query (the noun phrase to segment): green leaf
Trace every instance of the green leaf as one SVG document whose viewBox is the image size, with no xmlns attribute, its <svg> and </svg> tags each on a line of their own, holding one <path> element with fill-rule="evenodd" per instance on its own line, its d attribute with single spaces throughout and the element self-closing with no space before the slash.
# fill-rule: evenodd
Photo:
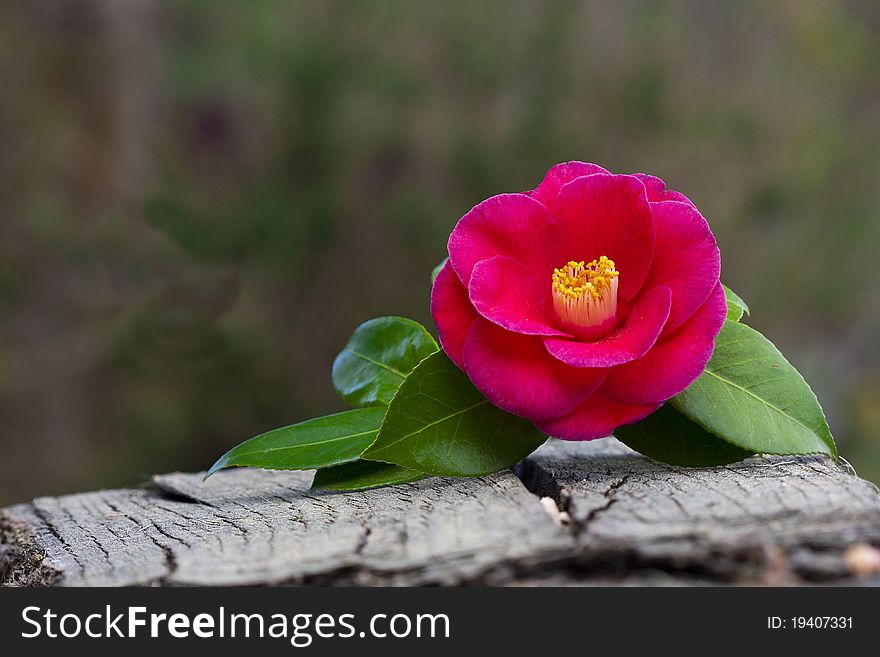
<svg viewBox="0 0 880 657">
<path fill-rule="evenodd" d="M 345 401 L 354 406 L 387 406 L 399 385 L 419 362 L 439 349 L 435 340 L 422 325 L 411 320 L 399 317 L 380 317 L 365 322 L 356 329 L 350 340 L 333 364 L 332 377 L 336 389 Z"/>
<path fill-rule="evenodd" d="M 707 467 L 723 465 L 736 462 L 751 456 L 752 452 L 741 449 L 708 432 L 667 403 L 657 411 L 638 423 L 620 427 L 613 433 L 619 440 L 634 450 L 659 462 L 686 467 Z"/>
<path fill-rule="evenodd" d="M 360 454 L 375 438 L 385 412 L 385 408 L 367 408 L 352 410 L 310 420 L 264 433 L 240 444 L 223 455 L 206 473 L 205 478 L 224 468 L 235 466 L 247 466 L 267 469 L 300 470 L 326 467 L 357 460 Z"/>
<path fill-rule="evenodd" d="M 449 259 L 448 257 L 442 261 L 432 270 L 431 279 L 431 283 L 433 284 L 442 269 Z"/>
<path fill-rule="evenodd" d="M 780 454 L 825 453 L 837 458 L 836 447 L 825 417 L 816 397 L 803 378 L 770 341 L 749 326 L 727 320 L 716 340 L 715 352 L 703 374 L 685 391 L 670 401 L 672 405 L 705 429 L 736 446 L 755 453 Z"/>
<path fill-rule="evenodd" d="M 737 322 L 740 321 L 744 314 L 746 315 L 750 315 L 750 311 L 748 306 L 738 295 L 725 285 L 722 284 L 725 294 L 728 308 L 727 319 Z"/>
<path fill-rule="evenodd" d="M 494 406 L 478 392 L 466 375 L 441 351 L 427 358 L 418 365 L 400 387 L 389 406 L 376 440 L 362 455 L 364 459 L 388 462 L 429 474 L 455 476 L 474 476 L 491 473 L 514 465 L 542 444 L 547 438 L 527 420 L 508 414 Z"/>
<path fill-rule="evenodd" d="M 426 477 L 424 473 L 391 464 L 372 461 L 358 460 L 353 462 L 321 469 L 316 472 L 312 486 L 312 490 L 356 490 L 410 482 Z"/>
</svg>

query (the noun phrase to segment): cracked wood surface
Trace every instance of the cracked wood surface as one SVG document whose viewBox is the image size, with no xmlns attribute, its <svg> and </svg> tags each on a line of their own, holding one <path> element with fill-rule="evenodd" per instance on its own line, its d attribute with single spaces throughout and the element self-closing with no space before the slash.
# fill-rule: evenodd
<svg viewBox="0 0 880 657">
<path fill-rule="evenodd" d="M 663 583 L 672 576 L 726 582 L 777 584 L 846 580 L 852 576 L 846 553 L 854 546 L 880 545 L 880 498 L 877 487 L 824 456 L 753 457 L 737 464 L 715 468 L 681 468 L 659 464 L 638 455 L 614 439 L 591 444 L 587 461 L 581 444 L 552 441 L 518 468 L 522 480 L 535 494 L 552 497 L 570 519 L 570 529 L 577 546 L 569 569 L 580 577 L 636 574 L 638 579 Z"/>
<path fill-rule="evenodd" d="M 363 492 L 309 492 L 311 472 L 222 471 L 203 484 L 199 474 L 158 475 L 149 488 L 102 491 L 38 500 L 0 510 L 0 582 L 9 585 L 92 585 L 419 584 L 766 583 L 855 582 L 846 554 L 853 546 L 880 545 L 880 497 L 875 488 L 824 457 L 758 457 L 725 468 L 689 469 L 661 465 L 638 455 L 611 438 L 591 443 L 550 442 L 511 472 L 473 479 L 438 478 Z M 878 584 L 876 573 L 858 581 Z"/>
<path fill-rule="evenodd" d="M 154 477 L 151 489 L 102 491 L 56 498 L 37 498 L 33 503 L 5 509 L 8 581 L 24 584 L 91 585 L 171 584 L 190 585 L 229 585 L 330 582 L 416 584 L 450 584 L 474 580 L 513 565 L 522 565 L 558 550 L 556 527 L 517 478 L 508 472 L 475 479 L 428 479 L 415 483 L 354 493 L 310 492 L 311 472 L 272 472 L 242 469 L 219 473 L 204 483 L 196 474 L 171 474 Z"/>
</svg>

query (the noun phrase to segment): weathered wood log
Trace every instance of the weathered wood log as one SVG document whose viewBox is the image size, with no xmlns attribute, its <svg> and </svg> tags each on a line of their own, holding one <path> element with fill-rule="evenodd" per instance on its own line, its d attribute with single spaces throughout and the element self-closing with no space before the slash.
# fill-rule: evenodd
<svg viewBox="0 0 880 657">
<path fill-rule="evenodd" d="M 665 582 L 673 575 L 678 581 L 699 580 L 746 583 L 781 584 L 844 580 L 861 568 L 851 557 L 861 548 L 880 544 L 880 495 L 876 486 L 857 477 L 855 473 L 823 456 L 779 457 L 753 457 L 735 465 L 706 469 L 679 468 L 662 465 L 640 456 L 613 439 L 588 445 L 552 441 L 520 466 L 520 476 L 532 492 L 553 497 L 569 517 L 576 544 L 570 570 L 582 579 L 635 576 L 641 580 Z"/>
<path fill-rule="evenodd" d="M 854 562 L 853 553 L 880 545 L 880 497 L 876 488 L 825 457 L 757 457 L 725 468 L 689 469 L 658 465 L 611 439 L 583 444 L 550 442 L 512 471 L 474 479 L 431 478 L 419 482 L 360 492 L 309 492 L 311 472 L 224 471 L 203 483 L 199 474 L 158 475 L 148 488 L 104 491 L 41 499 L 0 510 L 0 582 L 7 585 L 53 585 L 437 584 L 746 583 L 792 584 L 827 581 L 880 583 L 877 573 Z"/>
</svg>

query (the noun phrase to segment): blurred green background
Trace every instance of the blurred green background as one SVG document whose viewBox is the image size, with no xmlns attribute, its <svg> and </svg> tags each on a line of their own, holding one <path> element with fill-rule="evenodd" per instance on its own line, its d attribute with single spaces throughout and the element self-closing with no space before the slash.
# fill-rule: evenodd
<svg viewBox="0 0 880 657">
<path fill-rule="evenodd" d="M 752 323 L 775 341 L 818 391 L 843 454 L 862 475 L 880 482 L 880 61 L 880 3 L 806 0 L 721 2 L 525 1 L 483 2 L 158 2 L 146 0 L 12 0 L 0 5 L 0 348 L 0 505 L 40 495 L 138 483 L 155 471 L 203 469 L 226 448 L 263 430 L 343 408 L 329 381 L 330 362 L 359 322 L 383 314 L 402 314 L 428 323 L 429 272 L 444 255 L 447 232 L 468 208 L 494 193 L 532 188 L 553 162 L 581 158 L 620 172 L 651 171 L 691 197 L 711 222 L 723 250 L 724 280 L 752 304 Z"/>
</svg>

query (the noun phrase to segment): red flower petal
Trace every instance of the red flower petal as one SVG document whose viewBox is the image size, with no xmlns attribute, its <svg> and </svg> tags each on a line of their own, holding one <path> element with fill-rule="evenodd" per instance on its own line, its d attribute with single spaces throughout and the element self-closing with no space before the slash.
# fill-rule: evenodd
<svg viewBox="0 0 880 657">
<path fill-rule="evenodd" d="M 523 265 L 509 257 L 498 256 L 477 263 L 473 270 L 469 287 L 470 300 L 481 315 L 501 327 L 517 333 L 532 335 L 572 337 L 571 335 L 554 328 L 546 310 L 544 289 L 549 289 L 549 284 L 541 285 Z"/>
<path fill-rule="evenodd" d="M 531 419 L 555 417 L 569 412 L 595 390 L 605 378 L 607 370 L 569 367 L 551 357 L 544 348 L 540 338 L 509 332 L 480 317 L 468 335 L 463 352 L 466 372 L 474 384 L 492 403 L 508 412 Z"/>
<path fill-rule="evenodd" d="M 468 287 L 472 271 L 477 262 L 501 255 L 512 257 L 532 271 L 544 270 L 544 258 L 536 244 L 537 236 L 541 235 L 548 218 L 547 208 L 524 194 L 501 194 L 483 201 L 461 218 L 451 233 L 448 243 L 448 249 L 453 267 L 463 283 Z"/>
<path fill-rule="evenodd" d="M 660 178 L 642 173 L 637 173 L 632 175 L 640 179 L 646 187 L 647 197 L 650 202 L 673 201 L 683 202 L 693 206 L 694 204 L 682 193 L 672 190 L 668 190 L 664 181 Z"/>
<path fill-rule="evenodd" d="M 552 210 L 561 187 L 576 178 L 598 173 L 609 174 L 607 170 L 597 165 L 578 161 L 570 161 L 555 165 L 549 170 L 537 188 L 530 192 L 530 196 L 545 205 L 548 209 Z"/>
<path fill-rule="evenodd" d="M 669 334 L 686 321 L 701 307 L 719 281 L 721 266 L 720 253 L 715 238 L 703 216 L 693 206 L 673 201 L 651 204 L 655 228 L 655 246 L 653 263 L 645 283 L 646 290 L 661 284 L 672 289 L 672 309 L 663 334 Z"/>
<path fill-rule="evenodd" d="M 643 358 L 613 369 L 601 389 L 613 397 L 629 402 L 646 403 L 664 401 L 682 392 L 702 373 L 713 352 L 715 338 L 723 324 L 727 310 L 723 287 L 718 283 L 709 298 L 691 319 L 670 335 L 662 338 Z"/>
<path fill-rule="evenodd" d="M 463 370 L 462 352 L 467 335 L 478 316 L 468 297 L 468 291 L 461 282 L 452 267 L 451 262 L 447 261 L 438 274 L 433 285 L 431 299 L 431 313 L 438 331 L 441 344 L 446 354 Z"/>
<path fill-rule="evenodd" d="M 654 225 L 644 186 L 638 178 L 622 175 L 597 174 L 575 179 L 560 190 L 545 235 L 545 249 L 549 262 L 548 278 L 554 266 L 559 268 L 569 261 L 590 261 L 604 255 L 612 259 L 620 272 L 619 293 L 624 300 L 630 300 L 640 290 L 651 265 L 654 248 Z"/>
<path fill-rule="evenodd" d="M 659 408 L 661 404 L 635 404 L 619 401 L 597 391 L 567 415 L 549 420 L 534 422 L 539 429 L 550 436 L 566 440 L 580 441 L 597 439 L 611 435 L 620 426 L 636 422 L 646 417 Z"/>
<path fill-rule="evenodd" d="M 669 315 L 671 304 L 671 293 L 669 288 L 661 286 L 653 289 L 642 295 L 637 301 L 625 325 L 620 329 L 603 339 L 595 342 L 581 342 L 556 338 L 544 338 L 547 351 L 562 362 L 574 367 L 613 367 L 639 359 L 653 347 L 658 338 Z"/>
</svg>

